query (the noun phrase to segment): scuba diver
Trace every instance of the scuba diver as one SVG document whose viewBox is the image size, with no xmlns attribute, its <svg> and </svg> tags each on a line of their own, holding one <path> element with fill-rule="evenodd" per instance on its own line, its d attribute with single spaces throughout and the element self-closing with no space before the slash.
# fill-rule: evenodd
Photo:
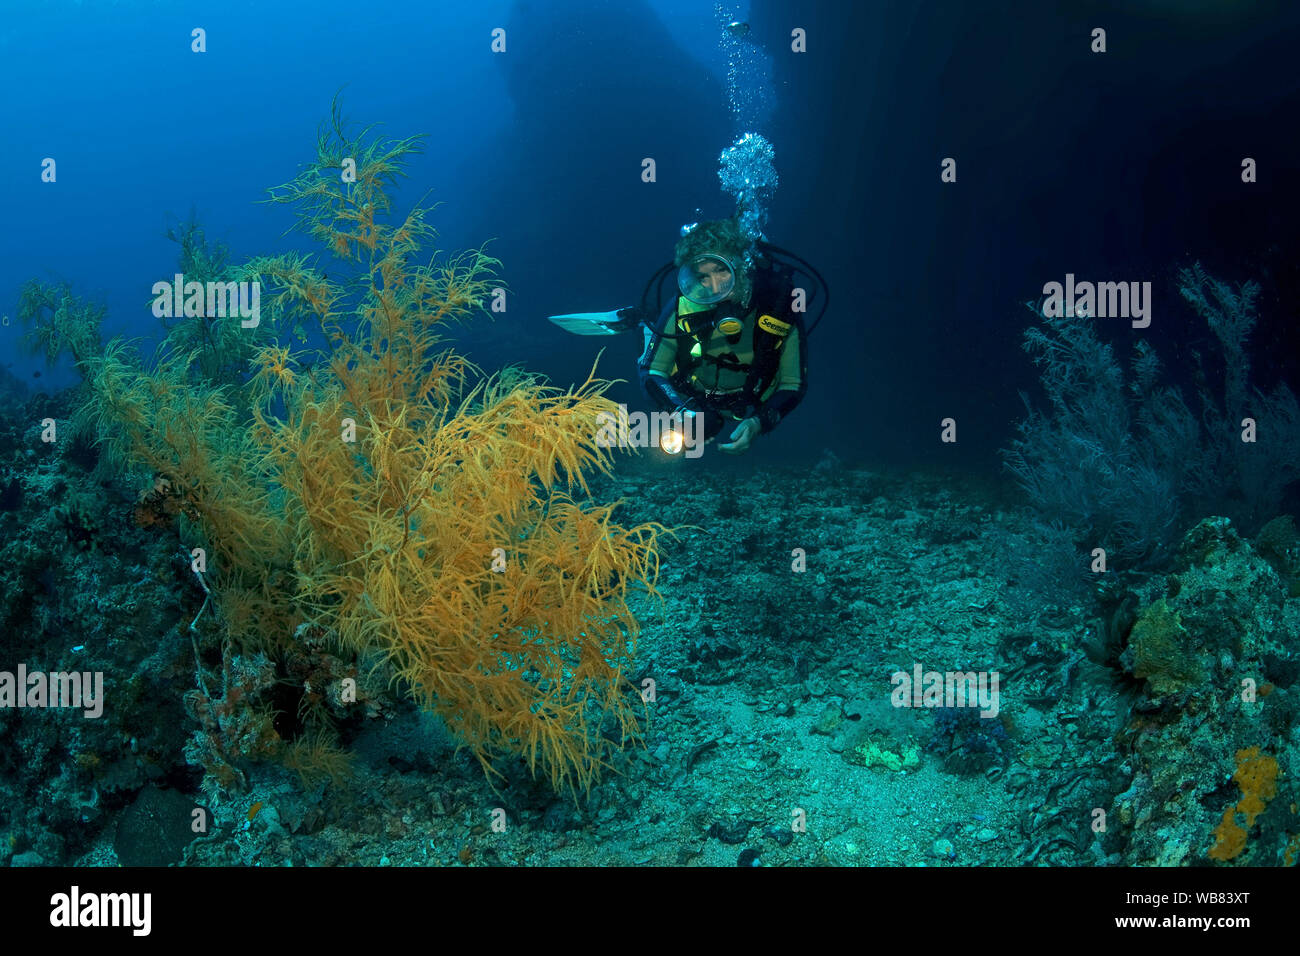
<svg viewBox="0 0 1300 956">
<path fill-rule="evenodd" d="M 760 240 L 750 243 L 734 218 L 683 226 L 673 262 L 662 267 L 648 283 L 640 306 L 607 313 L 580 313 L 549 317 L 552 322 L 577 335 L 607 335 L 645 326 L 644 346 L 638 365 L 640 385 L 647 398 L 667 413 L 700 417 L 704 443 L 723 436 L 718 449 L 730 454 L 744 453 L 758 435 L 770 432 L 799 405 L 807 389 L 807 338 L 825 312 L 829 297 L 825 282 L 812 266 L 793 254 Z M 675 269 L 679 295 L 661 307 L 663 281 Z M 808 329 L 803 328 L 803 307 L 819 299 L 820 310 Z M 811 295 L 796 297 L 796 273 L 813 279 Z M 652 287 L 657 292 L 653 311 L 647 305 Z"/>
</svg>

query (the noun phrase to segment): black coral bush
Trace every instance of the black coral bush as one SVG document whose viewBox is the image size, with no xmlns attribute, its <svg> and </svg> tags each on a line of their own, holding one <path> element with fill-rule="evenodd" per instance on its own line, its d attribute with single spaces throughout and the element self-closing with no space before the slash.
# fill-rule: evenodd
<svg viewBox="0 0 1300 956">
<path fill-rule="evenodd" d="M 271 201 L 293 206 L 300 226 L 339 260 L 325 274 L 312 257 L 294 252 L 231 266 L 208 256 L 229 281 L 261 282 L 262 325 L 247 345 L 212 338 L 203 325 L 188 325 L 149 366 L 116 342 L 88 361 L 92 416 L 116 458 L 165 480 L 196 536 L 211 549 L 209 573 L 222 625 L 237 648 L 284 656 L 293 652 L 297 634 L 327 635 L 341 654 L 381 656 L 421 705 L 438 713 L 492 774 L 495 756 L 515 754 L 557 788 L 588 789 L 619 747 L 638 737 L 641 699 L 625 677 L 639 628 L 628 601 L 635 590 L 654 594 L 659 524 L 624 527 L 613 518 L 616 505 L 591 502 L 588 477 L 611 469 L 611 451 L 597 444 L 598 416 L 617 412 L 594 373 L 576 389 L 559 389 L 514 368 L 487 376 L 443 341 L 447 326 L 473 314 L 496 288 L 497 261 L 479 249 L 451 257 L 418 258 L 435 235 L 421 206 L 395 217 L 391 189 L 420 140 L 379 140 L 368 130 L 350 136 L 337 106 L 320 133 L 315 157 L 292 182 L 271 191 Z M 230 357 L 242 356 L 243 374 L 231 382 Z"/>
</svg>

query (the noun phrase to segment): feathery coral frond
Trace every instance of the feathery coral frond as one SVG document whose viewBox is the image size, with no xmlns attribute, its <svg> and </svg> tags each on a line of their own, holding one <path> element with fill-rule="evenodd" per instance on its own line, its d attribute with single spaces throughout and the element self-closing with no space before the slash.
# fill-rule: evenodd
<svg viewBox="0 0 1300 956">
<path fill-rule="evenodd" d="M 424 244 L 436 236 L 421 205 L 395 218 L 389 191 L 421 144 L 418 137 L 390 141 L 349 132 L 337 99 L 318 140 L 316 158 L 294 181 L 272 190 L 270 202 L 293 204 L 301 227 L 344 262 L 332 278 L 299 252 L 254 259 L 228 273 L 266 286 L 262 306 L 277 337 L 247 342 L 238 386 L 194 373 L 205 352 L 165 349 L 147 370 L 118 342 L 87 359 L 98 422 L 115 456 L 171 481 L 208 548 L 220 617 L 240 646 L 289 653 L 301 624 L 330 635 L 341 651 L 384 659 L 422 705 L 440 714 L 492 777 L 496 757 L 515 753 L 558 789 L 587 790 L 611 764 L 615 749 L 638 739 L 640 699 L 625 678 L 639 629 L 628 602 L 633 587 L 655 595 L 659 524 L 622 528 L 613 518 L 616 504 L 591 504 L 588 477 L 612 470 L 612 452 L 598 443 L 597 416 L 614 410 L 594 369 L 577 389 L 558 389 L 514 367 L 488 376 L 440 340 L 449 327 L 481 310 L 499 288 L 499 262 L 481 248 L 416 264 Z M 289 749 L 287 758 L 307 767 L 336 766 L 332 745 L 312 737 Z M 305 347 L 315 327 L 325 336 L 325 351 Z M 305 348 L 293 353 L 278 331 L 290 331 Z"/>
</svg>

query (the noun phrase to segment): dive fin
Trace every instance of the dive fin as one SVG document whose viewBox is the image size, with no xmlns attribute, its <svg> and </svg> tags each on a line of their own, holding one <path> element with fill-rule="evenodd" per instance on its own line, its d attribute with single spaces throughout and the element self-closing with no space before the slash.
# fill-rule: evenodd
<svg viewBox="0 0 1300 956">
<path fill-rule="evenodd" d="M 631 307 L 607 312 L 575 313 L 552 316 L 548 316 L 549 321 L 570 333 L 583 336 L 611 335 L 630 330 L 640 324 L 639 311 Z"/>
</svg>

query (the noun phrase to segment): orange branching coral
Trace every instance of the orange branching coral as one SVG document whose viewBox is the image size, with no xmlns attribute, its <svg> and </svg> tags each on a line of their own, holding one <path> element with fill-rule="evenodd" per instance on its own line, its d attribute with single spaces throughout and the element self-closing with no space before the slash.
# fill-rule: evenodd
<svg viewBox="0 0 1300 956">
<path fill-rule="evenodd" d="M 353 772 L 353 755 L 341 749 L 330 733 L 325 728 L 320 728 L 305 734 L 285 748 L 284 765 L 298 773 L 305 787 L 311 787 L 322 781 L 338 784 L 344 782 Z"/>
<path fill-rule="evenodd" d="M 1258 746 L 1242 749 L 1236 752 L 1237 768 L 1232 779 L 1239 785 L 1242 796 L 1236 805 L 1225 810 L 1223 819 L 1213 832 L 1217 843 L 1207 852 L 1211 859 L 1226 861 L 1236 858 L 1245 849 L 1249 829 L 1270 800 L 1276 795 L 1277 762 L 1275 758 L 1261 754 Z M 1245 827 L 1240 826 L 1235 819 L 1236 812 L 1245 816 Z"/>
<path fill-rule="evenodd" d="M 234 637 L 247 645 L 272 646 L 277 627 L 292 632 L 292 593 L 276 589 L 272 583 L 291 563 L 290 539 L 258 447 L 244 422 L 245 417 L 230 389 L 194 377 L 194 355 L 163 351 L 148 371 L 125 343 L 116 340 L 86 362 L 91 401 L 80 414 L 94 430 L 109 459 L 129 468 L 142 469 L 165 483 L 176 511 L 191 521 L 184 538 L 191 547 L 200 546 L 207 552 L 205 562 L 217 584 L 218 605 L 231 610 L 227 620 Z M 255 614 L 244 614 L 233 604 L 257 609 Z"/>
<path fill-rule="evenodd" d="M 588 789 L 620 745 L 638 739 L 640 699 L 625 677 L 639 628 L 627 601 L 635 589 L 655 594 L 659 524 L 624 528 L 613 519 L 616 505 L 591 503 L 588 476 L 612 468 L 611 451 L 597 443 L 599 416 L 616 412 L 594 370 L 577 389 L 559 389 L 514 368 L 487 377 L 442 342 L 445 327 L 474 313 L 497 288 L 497 261 L 480 250 L 420 263 L 415 256 L 434 233 L 419 206 L 394 223 L 387 191 L 420 141 L 379 142 L 348 135 L 337 105 L 318 142 L 318 160 L 292 182 L 272 191 L 272 200 L 294 204 L 302 227 L 346 263 L 329 278 L 298 253 L 251 260 L 238 275 L 263 284 L 269 326 L 320 329 L 329 348 L 317 356 L 303 354 L 300 374 L 288 349 L 278 342 L 256 351 L 242 419 L 231 396 L 218 388 L 185 393 L 176 367 L 162 364 L 148 387 L 113 388 L 120 369 L 106 361 L 101 372 L 101 395 L 125 427 L 123 453 L 170 480 L 199 518 L 227 575 L 217 581 L 218 608 L 245 645 L 275 646 L 305 621 L 357 655 L 379 652 L 422 705 L 440 714 L 491 775 L 496 756 L 516 753 L 557 788 Z"/>
<path fill-rule="evenodd" d="M 380 359 L 334 362 L 342 386 L 320 395 L 299 392 L 284 421 L 266 421 L 267 451 L 295 527 L 300 603 L 354 651 L 381 650 L 424 705 L 440 713 L 488 769 L 495 753 L 519 752 L 557 787 L 588 788 L 607 761 L 608 729 L 619 742 L 635 739 L 638 724 L 623 669 L 633 653 L 637 624 L 626 603 L 630 583 L 654 589 L 658 525 L 625 530 L 612 520 L 613 505 L 581 506 L 569 493 L 588 490 L 584 473 L 610 468 L 609 452 L 595 443 L 597 414 L 614 411 L 594 377 L 572 392 L 551 388 L 530 379 L 494 377 L 467 387 L 468 364 L 444 352 L 418 377 L 391 376 Z M 420 346 L 401 342 L 402 327 L 393 325 L 391 348 L 410 350 Z M 346 441 L 346 419 L 358 423 L 356 443 Z M 397 389 L 419 393 L 403 400 Z"/>
<path fill-rule="evenodd" d="M 420 140 L 382 141 L 348 135 L 337 102 L 318 142 L 318 159 L 293 181 L 272 191 L 272 201 L 293 204 L 302 227 L 345 263 L 329 278 L 298 252 L 251 260 L 228 275 L 263 285 L 261 339 L 242 352 L 250 365 L 241 386 L 205 377 L 194 355 L 167 349 L 148 370 L 120 341 L 85 359 L 93 401 L 88 411 L 112 458 L 165 481 L 192 538 L 209 549 L 208 574 L 220 620 L 241 652 L 261 651 L 281 666 L 293 658 L 295 633 L 329 634 L 345 652 L 383 655 L 416 699 L 442 716 L 488 771 L 499 754 L 518 754 L 557 788 L 588 789 L 621 744 L 637 739 L 639 698 L 625 677 L 639 628 L 627 601 L 635 589 L 655 594 L 659 524 L 623 528 L 612 517 L 617 504 L 591 503 L 588 476 L 612 467 L 611 451 L 598 443 L 599 416 L 616 412 L 594 370 L 577 389 L 559 389 L 513 367 L 487 377 L 441 340 L 447 325 L 468 318 L 502 287 L 493 274 L 500 263 L 480 250 L 420 263 L 415 256 L 435 235 L 419 205 L 394 223 L 389 188 Z M 305 344 L 317 328 L 329 348 L 292 354 L 282 341 L 265 341 L 276 330 L 287 330 Z M 313 737 L 291 753 L 306 766 L 331 763 L 335 758 Z"/>
<path fill-rule="evenodd" d="M 279 390 L 290 388 L 297 382 L 297 376 L 290 366 L 293 361 L 289 348 L 276 345 L 271 345 L 260 350 L 255 357 L 254 364 L 257 370 L 250 383 L 252 400 L 256 405 L 266 402 Z"/>
</svg>

